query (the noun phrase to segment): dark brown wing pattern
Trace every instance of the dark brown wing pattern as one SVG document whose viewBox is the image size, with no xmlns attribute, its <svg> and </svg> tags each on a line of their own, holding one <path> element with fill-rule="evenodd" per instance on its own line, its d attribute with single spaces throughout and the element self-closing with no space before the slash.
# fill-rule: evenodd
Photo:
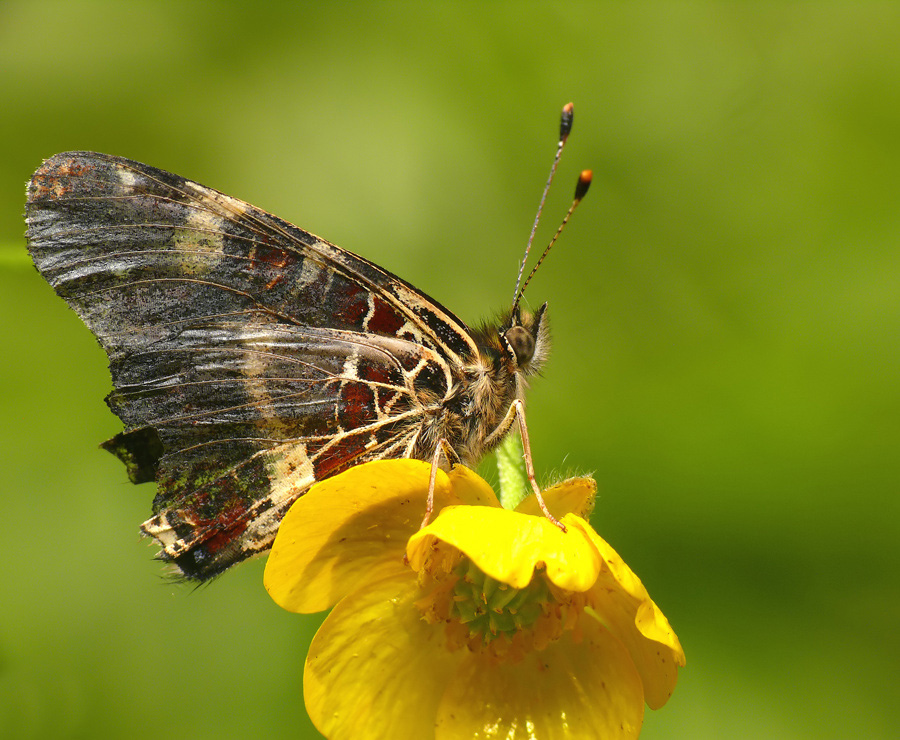
<svg viewBox="0 0 900 740">
<path fill-rule="evenodd" d="M 48 159 L 29 182 L 26 212 L 29 247 L 37 268 L 94 332 L 109 356 L 114 389 L 107 400 L 126 428 L 104 446 L 124 461 L 133 482 L 159 481 L 152 517 L 141 527 L 162 545 L 161 558 L 176 564 L 187 578 L 203 580 L 270 546 L 280 520 L 293 501 L 315 482 L 365 460 L 413 454 L 429 408 L 425 399 L 442 398 L 454 382 L 454 370 L 478 353 L 467 327 L 452 314 L 402 280 L 367 261 L 248 204 L 169 173 L 122 158 L 87 152 L 68 152 Z"/>
</svg>

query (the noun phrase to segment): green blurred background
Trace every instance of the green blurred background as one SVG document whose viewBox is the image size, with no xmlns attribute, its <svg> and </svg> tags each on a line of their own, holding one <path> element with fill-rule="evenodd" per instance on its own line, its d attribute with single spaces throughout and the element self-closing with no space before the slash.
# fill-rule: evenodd
<svg viewBox="0 0 900 740">
<path fill-rule="evenodd" d="M 898 445 L 900 434 L 897 339 L 900 326 L 900 6 L 894 3 L 578 3 L 318 4 L 49 2 L 0 3 L 0 301 L 1 313 L 0 523 L 4 537 L 0 623 L 0 736 L 5 738 L 314 737 L 299 691 L 305 650 L 320 618 L 289 616 L 269 601 L 261 582 L 264 561 L 250 562 L 196 592 L 169 582 L 136 528 L 148 514 L 153 487 L 131 487 L 119 463 L 96 446 L 121 428 L 102 401 L 110 386 L 104 355 L 78 319 L 38 276 L 24 254 L 24 183 L 43 158 L 66 149 L 93 149 L 132 157 L 189 177 L 264 207 L 405 277 L 473 323 L 508 304 L 519 259 L 554 149 L 559 107 L 576 102 L 575 125 L 537 241 L 543 246 L 567 206 L 579 169 L 594 169 L 594 187 L 529 291 L 532 304 L 549 299 L 555 354 L 529 395 L 529 421 L 539 475 L 593 470 L 602 490 L 593 522 L 639 574 L 682 638 L 689 659 L 671 702 L 644 722 L 646 738 L 897 738 L 900 652 Z"/>
</svg>

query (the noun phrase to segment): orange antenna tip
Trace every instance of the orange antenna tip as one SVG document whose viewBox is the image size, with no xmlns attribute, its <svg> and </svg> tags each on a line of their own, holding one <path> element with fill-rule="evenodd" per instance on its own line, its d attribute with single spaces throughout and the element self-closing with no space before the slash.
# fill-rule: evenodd
<svg viewBox="0 0 900 740">
<path fill-rule="evenodd" d="M 564 141 L 565 142 L 572 129 L 574 112 L 574 105 L 570 102 L 565 105 L 562 110 L 560 124 L 560 134 L 559 139 L 561 145 Z"/>
<path fill-rule="evenodd" d="M 574 201 L 580 201 L 586 195 L 592 181 L 592 170 L 585 170 L 581 172 L 576 187 Z"/>
</svg>

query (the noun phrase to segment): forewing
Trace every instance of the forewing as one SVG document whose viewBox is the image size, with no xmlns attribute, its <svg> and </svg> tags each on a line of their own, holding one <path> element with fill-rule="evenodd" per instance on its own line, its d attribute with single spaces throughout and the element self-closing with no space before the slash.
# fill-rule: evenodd
<svg viewBox="0 0 900 740">
<path fill-rule="evenodd" d="M 388 272 L 248 204 L 169 173 L 128 160 L 94 153 L 70 152 L 48 159 L 29 182 L 27 212 L 29 248 L 38 269 L 94 332 L 109 355 L 114 388 L 107 401 L 126 429 L 104 445 L 125 461 L 133 481 L 159 479 L 153 517 L 143 528 L 163 544 L 163 557 L 177 563 L 188 577 L 204 579 L 269 546 L 278 522 L 292 501 L 315 481 L 368 458 L 407 454 L 414 440 L 417 414 L 414 384 L 424 373 L 448 385 L 451 364 L 476 352 L 465 326 L 446 310 Z"/>
</svg>

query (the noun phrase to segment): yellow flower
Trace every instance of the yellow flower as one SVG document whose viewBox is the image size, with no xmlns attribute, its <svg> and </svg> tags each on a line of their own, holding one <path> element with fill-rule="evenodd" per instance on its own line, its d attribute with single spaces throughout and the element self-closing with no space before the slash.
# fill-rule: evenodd
<svg viewBox="0 0 900 740">
<path fill-rule="evenodd" d="M 274 600 L 285 609 L 306 614 L 335 606 L 312 641 L 304 675 L 304 701 L 313 723 L 327 738 L 528 738 L 637 737 L 642 723 L 644 702 L 653 709 L 663 705 L 672 693 L 684 655 L 677 637 L 634 573 L 581 516 L 592 503 L 596 483 L 590 478 L 571 479 L 543 492 L 547 505 L 568 529 L 565 533 L 539 514 L 532 496 L 512 511 L 502 509 L 488 484 L 461 465 L 448 474 L 438 471 L 434 521 L 419 531 L 431 466 L 416 460 L 369 462 L 319 484 L 292 506 L 282 523 L 266 567 L 265 586 Z"/>
</svg>

